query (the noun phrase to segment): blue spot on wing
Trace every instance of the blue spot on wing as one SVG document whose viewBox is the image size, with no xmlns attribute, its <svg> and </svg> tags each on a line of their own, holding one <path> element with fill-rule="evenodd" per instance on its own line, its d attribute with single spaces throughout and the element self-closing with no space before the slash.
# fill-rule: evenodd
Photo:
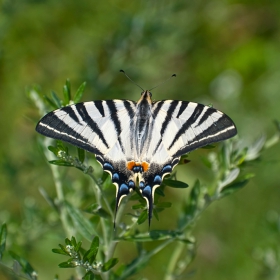
<svg viewBox="0 0 280 280">
<path fill-rule="evenodd" d="M 160 185 L 162 181 L 162 179 L 160 175 L 156 175 L 154 178 L 153 183 L 156 185 Z"/>
</svg>

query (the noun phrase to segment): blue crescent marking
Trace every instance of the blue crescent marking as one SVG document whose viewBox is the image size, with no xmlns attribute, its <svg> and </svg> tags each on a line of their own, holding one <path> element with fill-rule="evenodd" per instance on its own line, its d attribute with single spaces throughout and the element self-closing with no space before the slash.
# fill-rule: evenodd
<svg viewBox="0 0 280 280">
<path fill-rule="evenodd" d="M 119 174 L 118 173 L 114 173 L 112 177 L 112 180 L 115 181 L 119 181 Z"/>
<path fill-rule="evenodd" d="M 113 167 L 110 163 L 106 162 L 105 161 L 103 168 L 104 166 L 104 170 L 106 168 L 112 171 L 113 171 L 114 168 Z"/>
<path fill-rule="evenodd" d="M 172 170 L 172 166 L 171 165 L 167 165 L 162 168 L 162 173 L 170 173 Z"/>
<path fill-rule="evenodd" d="M 144 189 L 143 188 L 143 193 L 146 195 L 150 196 L 152 191 L 152 189 L 150 185 L 146 185 Z"/>
<path fill-rule="evenodd" d="M 126 192 L 130 191 L 129 190 L 128 185 L 127 185 L 123 183 L 124 184 L 121 184 L 120 188 L 119 188 L 121 193 Z"/>
<path fill-rule="evenodd" d="M 162 181 L 162 179 L 160 175 L 156 175 L 154 178 L 153 183 L 157 184 L 155 185 L 160 185 Z"/>
</svg>

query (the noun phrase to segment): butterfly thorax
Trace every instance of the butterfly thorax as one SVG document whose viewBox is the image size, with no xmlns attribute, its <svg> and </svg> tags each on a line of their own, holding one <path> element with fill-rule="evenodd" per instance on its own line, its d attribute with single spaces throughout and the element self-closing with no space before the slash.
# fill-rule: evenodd
<svg viewBox="0 0 280 280">
<path fill-rule="evenodd" d="M 150 120 L 152 112 L 152 108 L 151 93 L 148 91 L 144 91 L 140 99 L 137 103 L 136 108 L 135 119 L 134 117 L 135 124 L 134 139 L 135 141 L 134 146 L 136 150 L 136 154 L 135 156 L 138 160 L 142 161 L 144 155 L 147 148 L 147 143 L 149 142 L 150 136 Z"/>
</svg>

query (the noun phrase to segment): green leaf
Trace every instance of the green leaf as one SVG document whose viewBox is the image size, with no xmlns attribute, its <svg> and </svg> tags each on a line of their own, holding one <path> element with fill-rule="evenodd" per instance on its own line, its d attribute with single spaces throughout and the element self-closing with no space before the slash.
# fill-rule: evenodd
<svg viewBox="0 0 280 280">
<path fill-rule="evenodd" d="M 75 227 L 81 234 L 86 239 L 91 241 L 93 235 L 97 235 L 97 233 L 95 229 L 95 226 L 85 217 L 84 216 L 81 211 L 71 205 L 69 202 L 65 201 L 65 204 L 69 214 L 73 222 Z"/>
<path fill-rule="evenodd" d="M 55 103 L 55 102 L 52 101 L 48 96 L 44 95 L 43 97 L 47 104 L 48 103 L 53 109 L 57 109 L 57 107 Z"/>
<path fill-rule="evenodd" d="M 22 268 L 23 272 L 30 276 L 32 278 L 34 274 L 35 273 L 36 273 L 34 269 L 28 261 L 23 258 L 19 256 L 15 253 L 11 251 L 9 253 L 13 259 L 14 259 L 19 263 Z"/>
<path fill-rule="evenodd" d="M 85 159 L 85 150 L 81 149 L 82 148 L 77 148 L 78 154 L 78 158 L 81 163 L 83 163 Z"/>
<path fill-rule="evenodd" d="M 85 82 L 81 84 L 76 93 L 73 100 L 75 102 L 73 103 L 78 103 L 80 100 L 84 92 L 86 84 L 86 82 Z"/>
<path fill-rule="evenodd" d="M 59 149 L 56 147 L 52 146 L 48 146 L 48 150 L 49 150 L 56 156 L 58 156 L 58 154 L 60 150 L 61 149 Z"/>
<path fill-rule="evenodd" d="M 78 243 L 74 248 L 75 251 L 78 252 L 79 252 L 81 248 L 82 242 L 81 241 L 79 242 Z"/>
<path fill-rule="evenodd" d="M 61 268 L 74 268 L 78 266 L 77 262 L 76 264 L 75 261 L 73 263 L 73 258 L 69 259 L 68 261 L 60 263 L 58 266 Z"/>
<path fill-rule="evenodd" d="M 69 102 L 71 99 L 71 86 L 70 81 L 71 80 L 67 79 L 65 85 L 63 87 L 64 102 L 64 106 L 65 105 L 69 104 Z"/>
<path fill-rule="evenodd" d="M 65 239 L 65 244 L 71 246 L 72 246 L 72 243 L 70 239 L 66 238 Z"/>
<path fill-rule="evenodd" d="M 56 143 L 58 149 L 66 153 L 67 156 L 68 154 L 68 148 L 69 147 L 65 146 L 64 142 L 60 141 L 62 140 L 57 140 Z"/>
<path fill-rule="evenodd" d="M 59 209 L 53 198 L 50 197 L 44 188 L 40 187 L 39 186 L 39 191 L 40 193 L 47 202 L 55 211 L 59 213 Z"/>
<path fill-rule="evenodd" d="M 142 233 L 141 233 L 134 235 L 124 236 L 118 240 L 123 240 L 135 242 L 151 242 L 156 240 L 158 241 L 167 240 L 175 237 L 181 235 L 178 232 L 169 230 L 151 230 L 153 231 Z"/>
<path fill-rule="evenodd" d="M 58 159 L 60 160 L 52 160 L 48 162 L 51 164 L 60 166 L 73 167 L 73 164 L 70 162 L 66 161 L 62 159 Z"/>
<path fill-rule="evenodd" d="M 210 144 L 202 147 L 200 148 L 204 149 L 212 149 L 216 147 L 217 146 L 213 145 Z"/>
<path fill-rule="evenodd" d="M 168 208 L 172 206 L 172 203 L 170 202 L 161 202 L 156 204 L 156 208 Z"/>
<path fill-rule="evenodd" d="M 220 193 L 224 196 L 228 195 L 242 188 L 248 183 L 251 178 L 255 176 L 254 174 L 250 173 L 249 173 L 244 176 L 240 178 L 239 177 L 236 181 L 229 185 L 223 188 Z"/>
<path fill-rule="evenodd" d="M 165 179 L 163 182 L 164 185 L 175 188 L 187 188 L 189 185 L 183 182 L 176 180 Z"/>
<path fill-rule="evenodd" d="M 153 216 L 157 219 L 155 220 L 159 221 L 158 210 L 159 209 L 153 209 Z"/>
<path fill-rule="evenodd" d="M 157 187 L 159 188 L 156 188 L 155 193 L 163 197 L 165 196 L 163 189 L 161 187 Z"/>
<path fill-rule="evenodd" d="M 111 216 L 105 209 L 100 207 L 97 203 L 95 203 L 91 205 L 84 210 L 86 212 L 94 215 L 98 215 L 99 217 L 106 218 L 110 218 Z"/>
<path fill-rule="evenodd" d="M 136 204 L 132 206 L 133 211 L 134 210 L 143 209 L 147 206 L 143 203 L 139 203 L 141 204 Z"/>
<path fill-rule="evenodd" d="M 192 189 L 191 190 L 189 197 L 189 202 L 185 212 L 186 212 L 186 215 L 191 216 L 193 216 L 193 214 L 197 209 L 198 200 L 200 195 L 200 184 L 199 180 L 196 180 Z"/>
<path fill-rule="evenodd" d="M 220 183 L 219 186 L 220 189 L 224 188 L 227 184 L 228 185 L 234 181 L 238 176 L 240 172 L 240 169 L 239 168 L 235 168 L 233 169 L 228 171 L 226 175 Z"/>
<path fill-rule="evenodd" d="M 105 272 L 109 270 L 113 267 L 118 263 L 118 259 L 117 258 L 113 258 L 109 260 L 103 265 L 102 270 L 104 272 Z"/>
<path fill-rule="evenodd" d="M 56 108 L 60 108 L 62 107 L 62 103 L 58 96 L 57 95 L 53 90 L 51 93 L 51 95 L 52 99 L 56 107 Z"/>
<path fill-rule="evenodd" d="M 98 252 L 99 246 L 99 240 L 98 236 L 95 236 L 93 240 L 92 241 L 90 248 L 85 254 L 83 258 L 84 263 L 86 261 L 88 261 L 91 265 L 95 259 Z"/>
<path fill-rule="evenodd" d="M 0 259 L 2 259 L 3 254 L 5 250 L 6 244 L 7 231 L 7 227 L 5 223 L 4 223 L 1 228 L 0 237 Z"/>
<path fill-rule="evenodd" d="M 53 250 L 52 248 L 52 252 L 58 254 L 69 256 L 69 253 L 65 252 L 66 251 L 62 249 L 58 249 L 54 248 Z"/>
<path fill-rule="evenodd" d="M 148 216 L 148 214 L 146 210 L 144 210 L 139 216 L 137 222 L 139 225 L 143 223 L 147 220 Z"/>
<path fill-rule="evenodd" d="M 82 279 L 87 280 L 94 280 L 95 278 L 95 276 L 93 272 L 92 271 L 88 271 L 82 278 Z"/>
<path fill-rule="evenodd" d="M 76 240 L 74 236 L 72 236 L 71 239 L 71 244 L 74 248 L 75 246 L 76 248 L 77 244 Z"/>
</svg>

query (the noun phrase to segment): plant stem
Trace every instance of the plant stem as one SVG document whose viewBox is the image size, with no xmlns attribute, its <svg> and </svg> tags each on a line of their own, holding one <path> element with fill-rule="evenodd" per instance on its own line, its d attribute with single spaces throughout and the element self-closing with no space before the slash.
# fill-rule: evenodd
<svg viewBox="0 0 280 280">
<path fill-rule="evenodd" d="M 65 232 L 68 237 L 70 237 L 74 235 L 75 231 L 71 224 L 69 222 L 67 216 L 68 216 L 66 207 L 64 205 L 64 200 L 65 200 L 62 183 L 60 177 L 59 173 L 58 166 L 54 165 L 50 165 L 55 185 L 56 192 L 57 194 L 58 204 L 60 212 L 59 211 L 61 221 Z M 46 148 L 51 144 L 48 142 L 52 141 L 45 137 L 44 142 L 44 152 L 47 159 L 49 159 L 51 155 L 51 152 Z"/>
</svg>

